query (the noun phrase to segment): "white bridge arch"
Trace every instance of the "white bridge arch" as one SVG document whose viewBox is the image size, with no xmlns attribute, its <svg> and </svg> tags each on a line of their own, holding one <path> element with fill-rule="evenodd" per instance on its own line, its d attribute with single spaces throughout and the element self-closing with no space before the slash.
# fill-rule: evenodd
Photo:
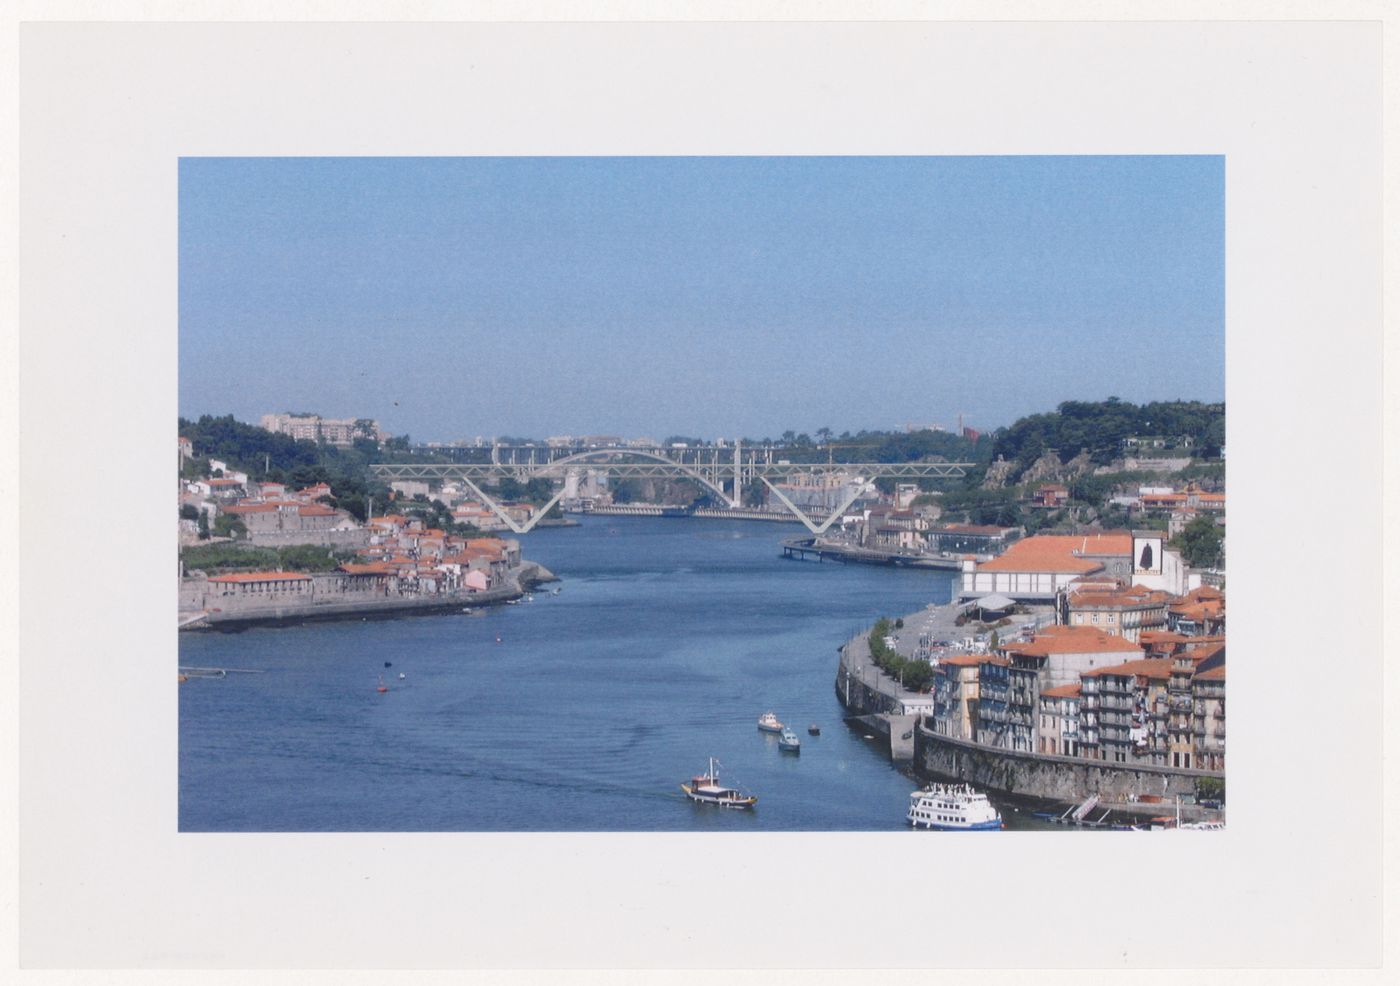
<svg viewBox="0 0 1400 986">
<path fill-rule="evenodd" d="M 736 473 L 736 486 L 732 494 L 697 468 L 669 457 L 664 454 L 641 449 L 603 448 L 588 450 L 553 460 L 539 467 L 536 475 L 543 476 L 557 475 L 561 469 L 567 470 L 568 466 L 589 465 L 598 465 L 594 460 L 629 456 L 643 458 L 667 465 L 675 473 L 668 478 L 685 478 L 694 480 L 727 502 L 731 508 L 741 506 L 742 492 L 738 485 L 742 482 Z"/>
<path fill-rule="evenodd" d="M 735 508 L 741 507 L 744 483 L 759 480 L 814 534 L 824 533 L 875 478 L 930 479 L 961 478 L 973 463 L 945 462 L 870 463 L 773 461 L 784 449 L 743 447 L 737 442 L 732 446 L 709 446 L 671 449 L 610 446 L 560 454 L 558 450 L 524 447 L 491 446 L 491 462 L 446 463 L 372 464 L 369 469 L 383 481 L 461 481 L 517 535 L 530 531 L 563 496 L 567 481 L 547 504 L 536 509 L 523 524 L 515 520 L 480 486 L 503 478 L 565 480 L 570 470 L 594 469 L 620 479 L 686 479 L 694 481 Z M 772 482 L 800 474 L 841 474 L 848 477 L 849 489 L 842 502 L 826 518 L 812 518 Z"/>
</svg>

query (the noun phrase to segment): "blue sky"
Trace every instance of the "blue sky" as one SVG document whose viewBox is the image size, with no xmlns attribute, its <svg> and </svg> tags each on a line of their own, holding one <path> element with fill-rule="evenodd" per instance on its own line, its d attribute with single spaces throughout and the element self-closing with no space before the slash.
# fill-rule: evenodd
<svg viewBox="0 0 1400 986">
<path fill-rule="evenodd" d="M 183 159 L 180 166 L 180 413 L 229 414 L 252 422 L 269 411 L 308 410 L 335 417 L 370 417 L 417 440 L 450 440 L 481 435 L 775 436 L 786 430 L 902 428 L 906 422 L 995 427 L 1070 399 L 1224 399 L 1224 158 L 1223 157 Z"/>
</svg>

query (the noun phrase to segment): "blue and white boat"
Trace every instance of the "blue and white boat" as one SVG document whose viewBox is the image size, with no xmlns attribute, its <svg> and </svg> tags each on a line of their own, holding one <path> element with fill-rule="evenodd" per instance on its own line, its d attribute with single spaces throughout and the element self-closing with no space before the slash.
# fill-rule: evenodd
<svg viewBox="0 0 1400 986">
<path fill-rule="evenodd" d="M 914 828 L 950 831 L 1000 830 L 1004 827 L 1001 817 L 985 795 L 975 791 L 970 785 L 931 784 L 925 788 L 911 793 L 907 819 Z"/>
<path fill-rule="evenodd" d="M 801 744 L 798 735 L 790 728 L 784 727 L 779 735 L 778 744 L 780 750 L 784 752 L 800 753 Z"/>
</svg>

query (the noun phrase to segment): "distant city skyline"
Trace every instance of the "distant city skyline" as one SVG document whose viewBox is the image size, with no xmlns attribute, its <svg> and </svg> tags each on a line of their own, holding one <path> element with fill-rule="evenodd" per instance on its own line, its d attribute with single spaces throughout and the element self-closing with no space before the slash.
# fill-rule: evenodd
<svg viewBox="0 0 1400 986">
<path fill-rule="evenodd" d="M 783 432 L 900 430 L 908 423 L 992 429 L 1069 400 L 1224 400 L 1224 166 L 1223 157 L 185 159 L 180 163 L 180 414 L 229 414 L 254 424 L 266 413 L 307 410 L 331 418 L 370 418 L 419 442 L 503 435 L 778 437 Z"/>
</svg>

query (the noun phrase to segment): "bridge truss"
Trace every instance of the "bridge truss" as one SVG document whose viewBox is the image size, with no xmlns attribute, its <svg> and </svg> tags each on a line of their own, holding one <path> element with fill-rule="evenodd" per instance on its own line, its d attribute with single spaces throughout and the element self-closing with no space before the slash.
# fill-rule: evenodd
<svg viewBox="0 0 1400 986">
<path fill-rule="evenodd" d="M 583 472 L 602 473 L 613 479 L 684 479 L 694 481 L 734 508 L 742 506 L 742 492 L 746 484 L 759 480 L 814 534 L 824 533 L 875 479 L 953 479 L 963 477 L 974 463 L 940 462 L 871 463 L 867 462 L 794 462 L 781 458 L 782 449 L 734 447 L 704 447 L 683 449 L 611 447 L 574 451 L 528 446 L 465 450 L 467 461 L 449 463 L 371 464 L 371 471 L 383 481 L 461 481 L 513 531 L 526 534 L 561 499 Z M 525 523 L 516 522 L 482 487 L 508 477 L 522 483 L 541 478 L 563 484 L 548 503 L 534 511 Z M 810 516 L 775 484 L 800 476 L 839 482 L 847 491 L 838 507 L 824 518 Z"/>
</svg>

